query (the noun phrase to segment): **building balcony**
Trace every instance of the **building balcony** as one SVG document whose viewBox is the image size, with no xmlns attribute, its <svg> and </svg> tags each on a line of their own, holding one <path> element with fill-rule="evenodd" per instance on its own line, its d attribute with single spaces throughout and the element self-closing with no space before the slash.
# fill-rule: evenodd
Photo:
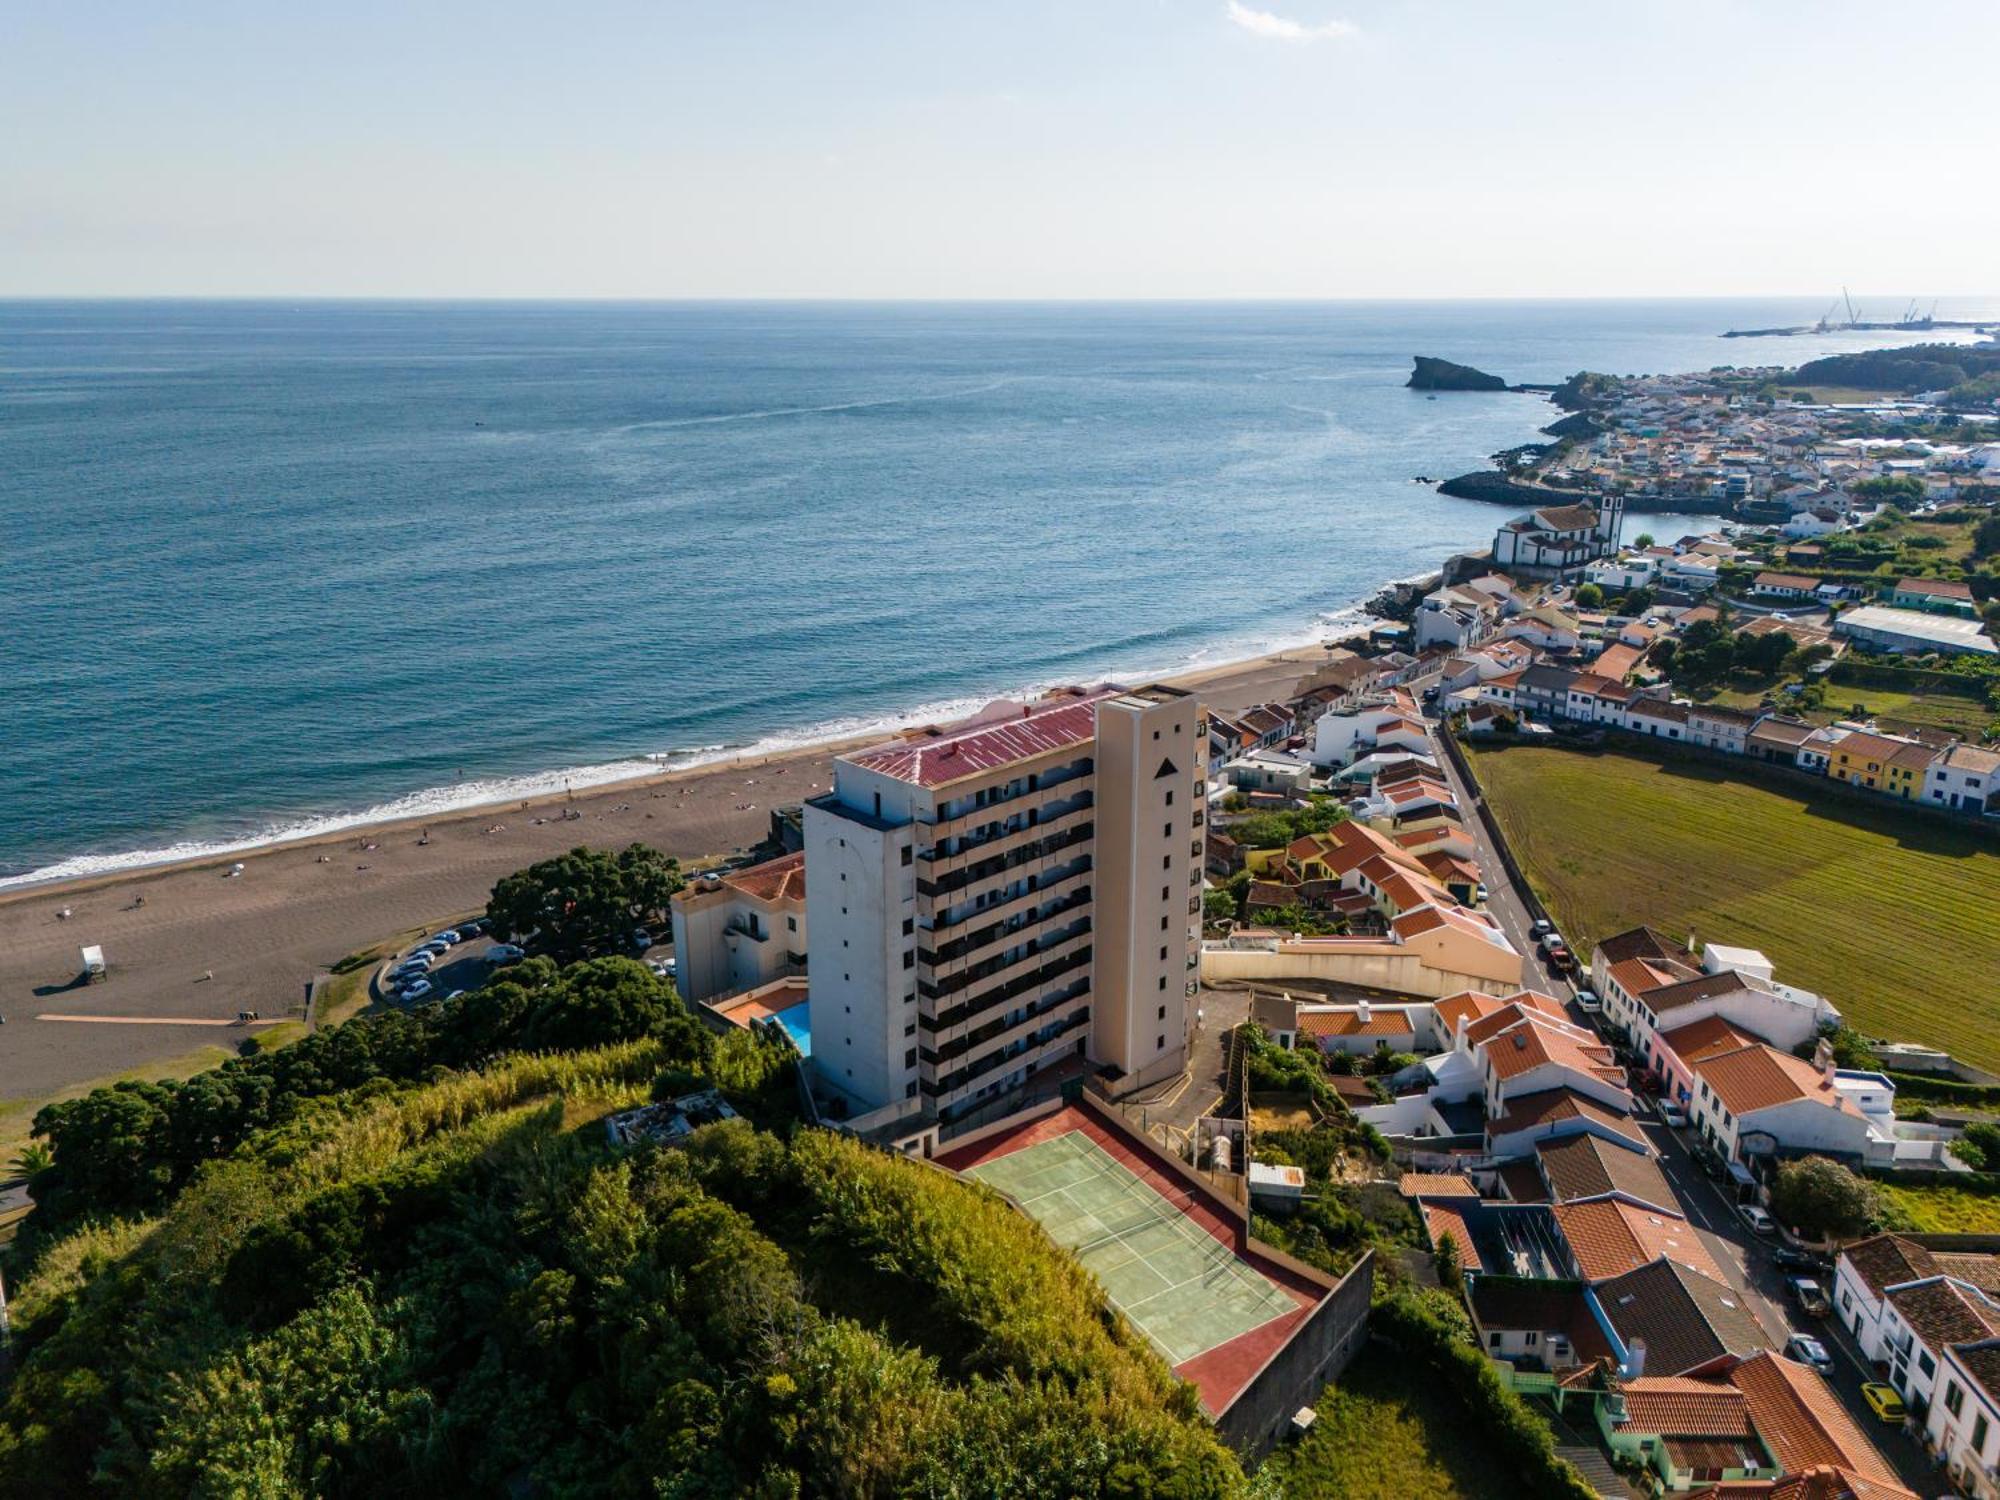
<svg viewBox="0 0 2000 1500">
<path fill-rule="evenodd" d="M 1024 936 L 1007 950 L 943 975 L 932 972 L 919 953 L 919 992 L 946 999 L 962 994 L 970 999 L 986 980 L 1064 951 L 1090 935 L 1090 918 L 1071 914 L 1069 920 L 1040 937 Z"/>
<path fill-rule="evenodd" d="M 992 830 L 969 833 L 949 841 L 957 847 L 946 849 L 944 840 L 916 855 L 920 865 L 937 877 L 981 860 L 1005 852 L 1052 831 L 1071 826 L 1076 820 L 1089 818 L 1095 800 L 1088 788 L 1067 797 L 1058 797 L 1003 820 L 996 820 L 982 827 Z"/>
<path fill-rule="evenodd" d="M 1092 903 L 1092 890 L 1087 884 L 1069 889 L 1068 893 L 1058 897 L 1039 892 L 1033 894 L 1047 905 L 1038 907 L 1027 901 L 1011 903 L 1005 908 L 1013 914 L 939 943 L 935 950 L 919 948 L 918 963 L 934 968 L 959 962 L 997 944 L 1012 946 L 1049 937 L 1062 917 Z"/>
<path fill-rule="evenodd" d="M 1091 860 L 1086 856 L 1071 860 L 1054 872 L 1034 872 L 1028 875 L 1015 874 L 1007 885 L 1032 879 L 1034 886 L 1017 895 L 982 907 L 974 904 L 978 892 L 969 892 L 964 899 L 935 914 L 928 927 L 919 919 L 919 929 L 944 934 L 1009 918 L 1070 892 L 1081 882 L 1088 882 L 1092 872 Z"/>
<path fill-rule="evenodd" d="M 918 866 L 931 872 L 919 875 L 914 884 L 917 893 L 932 901 L 940 896 L 951 897 L 984 880 L 1088 843 L 1094 836 L 1094 823 L 1086 818 L 1057 829 L 1042 828 L 1031 831 L 1040 835 L 1030 840 L 1024 833 L 1002 850 L 982 850 L 980 859 L 962 865 L 953 860 L 946 868 L 928 867 L 920 858 Z"/>
<path fill-rule="evenodd" d="M 967 1065 L 936 1080 L 921 1080 L 920 1092 L 943 1106 L 956 1103 L 995 1073 L 1003 1074 L 1038 1063 L 1056 1053 L 1072 1051 L 1078 1037 L 1089 1023 L 1090 1011 L 1087 1004 L 1047 1027 L 985 1054 Z"/>
<path fill-rule="evenodd" d="M 981 803 L 977 794 L 955 798 L 939 805 L 935 821 L 916 820 L 934 842 L 956 837 L 987 822 L 1000 821 L 1028 810 L 1077 794 L 1080 782 L 1093 775 L 1094 761 L 1088 756 L 1034 775 L 1035 785 L 992 789 Z"/>
<path fill-rule="evenodd" d="M 1012 967 L 998 975 L 993 986 L 973 991 L 944 994 L 920 979 L 917 984 L 920 1001 L 929 1002 L 928 1025 L 920 1007 L 919 1024 L 924 1030 L 941 1031 L 963 1024 L 995 1008 L 1054 983 L 1091 964 L 1092 948 L 1086 936 L 1059 953 L 1035 955 L 1041 963 Z M 947 1008 L 938 1006 L 940 1001 L 955 1001 Z"/>
<path fill-rule="evenodd" d="M 1046 1027 L 1080 1005 L 1088 1006 L 1090 991 L 1087 981 L 1079 981 L 1056 994 L 1042 1000 L 1024 1015 L 1007 1012 L 949 1035 L 937 1035 L 934 1047 L 920 1047 L 920 1059 L 933 1067 L 949 1067 L 962 1058 L 971 1057 L 975 1060 L 993 1047 L 1010 1046 L 1022 1037 Z"/>
</svg>

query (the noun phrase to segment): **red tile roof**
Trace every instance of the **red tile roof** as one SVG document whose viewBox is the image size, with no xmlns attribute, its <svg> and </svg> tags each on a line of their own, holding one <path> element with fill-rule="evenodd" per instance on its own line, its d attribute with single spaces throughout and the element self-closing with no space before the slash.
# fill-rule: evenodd
<svg viewBox="0 0 2000 1500">
<path fill-rule="evenodd" d="M 1785 1472 L 1795 1473 L 1821 1466 L 1840 1466 L 1868 1479 L 1896 1486 L 1896 1472 L 1850 1415 L 1823 1377 L 1809 1367 L 1765 1350 L 1745 1360 L 1729 1372 L 1729 1381 L 1744 1393 L 1753 1425 Z"/>
<path fill-rule="evenodd" d="M 1739 1116 L 1788 1102 L 1811 1100 L 1855 1114 L 1855 1109 L 1812 1063 L 1760 1043 L 1707 1058 L 1691 1067 L 1729 1111 Z"/>
<path fill-rule="evenodd" d="M 791 900 L 803 901 L 805 889 L 805 854 L 800 851 L 729 873 L 722 877 L 723 883 L 749 896 L 771 902 Z"/>
<path fill-rule="evenodd" d="M 946 730 L 932 737 L 916 737 L 844 756 L 846 761 L 878 773 L 925 787 L 937 787 L 1047 754 L 1086 744 L 1095 737 L 1097 701 L 1113 693 L 1109 688 L 1053 707 L 1026 706 L 1021 718 Z"/>
<path fill-rule="evenodd" d="M 1551 1210 L 1561 1228 L 1585 1280 L 1594 1283 L 1614 1279 L 1663 1256 L 1724 1283 L 1727 1279 L 1688 1221 L 1678 1214 L 1640 1207 L 1618 1199 L 1604 1198 L 1558 1204 Z"/>
<path fill-rule="evenodd" d="M 1627 1415 L 1625 1420 L 1617 1424 L 1619 1430 L 1651 1435 L 1671 1434 L 1688 1436 L 1741 1437 L 1752 1435 L 1747 1406 L 1743 1393 L 1728 1383 L 1683 1376 L 1640 1377 L 1625 1381 L 1621 1387 Z"/>
</svg>

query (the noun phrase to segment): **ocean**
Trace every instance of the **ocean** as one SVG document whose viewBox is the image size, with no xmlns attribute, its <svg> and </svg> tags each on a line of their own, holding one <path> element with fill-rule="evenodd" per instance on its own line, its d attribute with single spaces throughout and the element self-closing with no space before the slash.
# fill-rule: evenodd
<svg viewBox="0 0 2000 1500">
<path fill-rule="evenodd" d="M 1436 354 L 1522 381 L 1796 359 L 1894 341 L 1885 335 L 1723 342 L 1723 328 L 1812 321 L 1823 299 L 1762 302 L 919 305 L 0 301 L 0 884 L 88 873 L 842 734 L 950 713 L 1007 690 L 1178 670 L 1320 638 L 1380 586 L 1487 540 L 1505 512 L 1412 482 L 1471 470 L 1559 414 L 1527 394 L 1425 395 L 1403 389 L 1414 353 Z M 1678 520 L 1641 518 L 1630 529 L 1677 530 Z"/>
</svg>

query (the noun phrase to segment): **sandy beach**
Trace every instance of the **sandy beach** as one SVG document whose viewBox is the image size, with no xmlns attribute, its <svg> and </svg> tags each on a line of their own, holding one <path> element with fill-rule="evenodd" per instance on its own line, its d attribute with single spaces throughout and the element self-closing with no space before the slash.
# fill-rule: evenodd
<svg viewBox="0 0 2000 1500">
<path fill-rule="evenodd" d="M 617 847 L 638 839 L 686 861 L 733 854 L 765 838 L 772 809 L 827 789 L 834 754 L 882 735 L 757 759 L 728 762 L 521 803 L 467 809 L 441 817 L 343 831 L 320 839 L 0 893 L 0 1117 L 77 1084 L 181 1058 L 206 1045 L 233 1047 L 246 1032 L 230 1024 L 245 1009 L 268 1017 L 301 1014 L 311 980 L 346 955 L 411 929 L 432 927 L 482 908 L 493 883 L 513 870 L 580 844 Z M 1169 679 L 1224 712 L 1288 694 L 1321 654 L 1307 647 Z M 76 985 L 83 944 L 102 946 L 111 977 L 95 985 Z"/>
</svg>

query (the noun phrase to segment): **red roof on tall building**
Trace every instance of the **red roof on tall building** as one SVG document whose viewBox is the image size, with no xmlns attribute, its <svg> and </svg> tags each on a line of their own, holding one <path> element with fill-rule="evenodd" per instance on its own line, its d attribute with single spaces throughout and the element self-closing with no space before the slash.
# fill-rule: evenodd
<svg viewBox="0 0 2000 1500">
<path fill-rule="evenodd" d="M 1022 761 L 1090 742 L 1095 736 L 1097 702 L 1116 690 L 1104 689 L 1048 708 L 1027 705 L 1021 718 L 945 730 L 933 736 L 911 738 L 842 757 L 854 765 L 921 786 L 936 787 Z"/>
</svg>

